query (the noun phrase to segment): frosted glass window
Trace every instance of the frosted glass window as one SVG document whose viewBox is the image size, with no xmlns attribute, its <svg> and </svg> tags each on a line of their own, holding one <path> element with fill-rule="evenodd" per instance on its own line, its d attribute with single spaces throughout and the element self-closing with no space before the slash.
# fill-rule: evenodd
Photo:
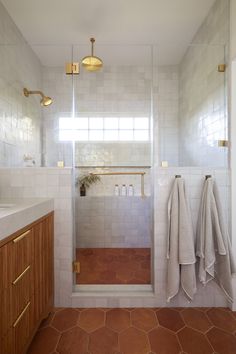
<svg viewBox="0 0 236 354">
<path fill-rule="evenodd" d="M 147 130 L 135 130 L 134 133 L 134 140 L 137 141 L 148 141 L 149 139 L 149 131 Z"/>
<path fill-rule="evenodd" d="M 133 139 L 133 130 L 120 130 L 119 133 L 119 140 L 124 141 L 132 141 Z"/>
<path fill-rule="evenodd" d="M 84 130 L 88 129 L 88 118 L 82 117 L 77 117 L 79 118 L 75 118 L 74 127 L 74 129 L 86 129 Z"/>
<path fill-rule="evenodd" d="M 119 128 L 122 129 L 133 129 L 133 118 L 123 117 L 121 118 L 120 119 L 119 124 Z"/>
<path fill-rule="evenodd" d="M 89 140 L 92 141 L 99 141 L 103 140 L 103 130 L 90 130 L 89 133 Z"/>
<path fill-rule="evenodd" d="M 97 117 L 95 118 L 90 118 L 89 121 L 89 129 L 103 129 L 103 118 L 99 118 Z"/>
<path fill-rule="evenodd" d="M 73 141 L 74 139 L 74 130 L 70 130 L 66 129 L 68 130 L 60 130 L 59 133 L 59 140 L 62 141 Z"/>
<path fill-rule="evenodd" d="M 140 117 L 136 118 L 134 118 L 134 129 L 149 129 L 149 119 L 146 117 L 141 118 L 143 117 L 138 118 Z"/>
<path fill-rule="evenodd" d="M 117 141 L 119 137 L 119 135 L 118 130 L 104 130 L 104 140 L 107 141 Z"/>
<path fill-rule="evenodd" d="M 108 117 L 104 119 L 104 127 L 105 131 L 107 129 L 114 129 L 112 130 L 118 129 L 119 125 L 119 120 L 118 118 Z"/>
<path fill-rule="evenodd" d="M 74 135 L 75 140 L 78 141 L 88 141 L 88 130 L 75 130 Z"/>
<path fill-rule="evenodd" d="M 59 129 L 74 129 L 74 119 L 72 118 L 60 118 L 59 121 Z"/>
<path fill-rule="evenodd" d="M 73 118 L 69 117 L 63 117 L 59 118 L 59 141 L 112 141 L 116 142 L 121 141 L 148 141 L 150 138 L 149 125 L 150 125 L 148 117 L 103 117 L 99 116 L 95 117 L 82 117 Z M 209 131 L 210 128 L 206 125 L 207 121 L 205 120 L 203 124 L 208 135 L 214 133 L 214 131 Z M 216 125 L 221 125 L 220 120 L 216 121 Z"/>
</svg>

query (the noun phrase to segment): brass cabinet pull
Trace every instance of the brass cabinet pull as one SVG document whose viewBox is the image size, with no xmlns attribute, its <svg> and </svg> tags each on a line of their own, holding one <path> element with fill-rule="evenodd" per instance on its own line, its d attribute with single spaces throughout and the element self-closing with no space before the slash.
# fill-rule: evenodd
<svg viewBox="0 0 236 354">
<path fill-rule="evenodd" d="M 19 236 L 12 241 L 15 243 L 17 243 L 18 242 L 29 234 L 30 234 L 31 230 L 29 230 Z"/>
<path fill-rule="evenodd" d="M 23 316 L 24 314 L 27 310 L 30 305 L 30 303 L 29 301 L 25 307 L 16 320 L 13 325 L 13 328 L 15 328 Z"/>
<path fill-rule="evenodd" d="M 30 264 L 16 279 L 11 283 L 14 285 L 16 285 L 18 282 L 30 268 Z"/>
</svg>

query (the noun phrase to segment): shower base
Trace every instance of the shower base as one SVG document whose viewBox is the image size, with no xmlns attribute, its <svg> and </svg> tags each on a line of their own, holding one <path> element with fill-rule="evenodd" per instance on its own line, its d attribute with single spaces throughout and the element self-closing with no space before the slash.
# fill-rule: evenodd
<svg viewBox="0 0 236 354">
<path fill-rule="evenodd" d="M 151 248 L 84 248 L 76 250 L 76 258 L 80 263 L 80 274 L 77 274 L 76 279 L 76 284 L 151 284 L 151 278 L 150 264 L 151 258 Z"/>
</svg>

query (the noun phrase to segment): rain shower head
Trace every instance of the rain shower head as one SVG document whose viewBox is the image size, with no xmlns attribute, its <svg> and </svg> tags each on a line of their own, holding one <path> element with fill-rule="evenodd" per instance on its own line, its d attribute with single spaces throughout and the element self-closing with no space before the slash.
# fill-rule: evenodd
<svg viewBox="0 0 236 354">
<path fill-rule="evenodd" d="M 98 57 L 94 56 L 94 48 L 93 50 L 95 40 L 94 38 L 90 38 L 91 46 L 91 55 L 89 56 L 84 57 L 82 60 L 82 64 L 84 68 L 88 71 L 96 71 L 102 68 L 103 64 L 102 60 Z"/>
<path fill-rule="evenodd" d="M 26 87 L 25 89 L 24 87 L 23 92 L 25 96 L 25 97 L 29 97 L 29 95 L 34 94 L 38 94 L 43 98 L 40 100 L 40 104 L 43 106 L 49 106 L 52 102 L 53 101 L 52 98 L 48 97 L 43 94 L 43 92 L 39 91 L 29 91 Z"/>
</svg>

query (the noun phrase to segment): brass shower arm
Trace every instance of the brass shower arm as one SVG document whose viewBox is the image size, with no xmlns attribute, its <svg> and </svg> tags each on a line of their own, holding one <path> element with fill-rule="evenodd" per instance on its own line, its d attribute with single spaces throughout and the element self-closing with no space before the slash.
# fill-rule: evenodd
<svg viewBox="0 0 236 354">
<path fill-rule="evenodd" d="M 42 99 L 44 96 L 44 95 L 42 91 L 34 90 L 36 91 L 29 91 L 28 89 L 24 88 L 24 95 L 27 97 L 32 94 L 37 94 L 41 95 Z"/>
<path fill-rule="evenodd" d="M 94 54 L 94 45 L 95 39 L 94 38 L 90 38 L 91 44 L 92 42 L 91 49 L 91 55 L 93 58 Z"/>
<path fill-rule="evenodd" d="M 52 101 L 51 97 L 45 96 L 42 91 L 38 90 L 30 91 L 26 88 L 24 88 L 23 91 L 25 97 L 29 97 L 29 95 L 33 94 L 40 95 L 42 98 L 40 102 L 41 105 L 44 106 L 49 106 L 52 102 Z"/>
</svg>

